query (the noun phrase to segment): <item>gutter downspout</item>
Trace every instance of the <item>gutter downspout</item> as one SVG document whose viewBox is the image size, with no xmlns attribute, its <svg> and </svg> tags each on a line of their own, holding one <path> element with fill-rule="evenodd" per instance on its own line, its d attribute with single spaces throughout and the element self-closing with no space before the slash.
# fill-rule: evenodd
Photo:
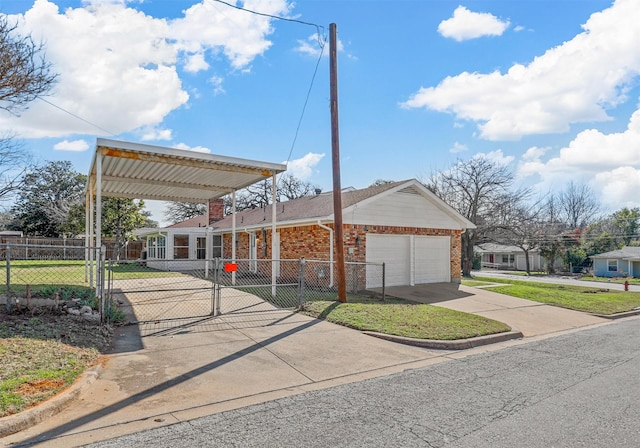
<svg viewBox="0 0 640 448">
<path fill-rule="evenodd" d="M 334 238 L 333 236 L 334 230 L 330 227 L 323 225 L 318 219 L 317 224 L 322 229 L 329 231 L 330 235 L 329 237 L 330 257 L 330 283 L 329 287 L 334 287 L 334 271 L 333 267 L 334 255 L 334 247 L 333 242 Z"/>
</svg>

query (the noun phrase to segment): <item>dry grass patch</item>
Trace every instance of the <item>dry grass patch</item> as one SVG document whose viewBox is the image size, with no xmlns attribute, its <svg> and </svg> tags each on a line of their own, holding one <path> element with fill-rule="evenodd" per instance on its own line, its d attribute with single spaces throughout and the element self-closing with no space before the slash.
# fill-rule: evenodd
<svg viewBox="0 0 640 448">
<path fill-rule="evenodd" d="M 111 329 L 68 315 L 43 315 L 37 316 L 0 314 L 0 402 L 0 417 L 16 413 L 40 403 L 68 387 L 88 368 L 100 362 L 103 353 L 109 347 L 111 339 Z"/>
</svg>

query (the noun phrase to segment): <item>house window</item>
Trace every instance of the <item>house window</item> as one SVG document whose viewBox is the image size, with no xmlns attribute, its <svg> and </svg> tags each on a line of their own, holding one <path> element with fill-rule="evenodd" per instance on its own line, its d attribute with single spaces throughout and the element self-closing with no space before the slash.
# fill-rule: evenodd
<svg viewBox="0 0 640 448">
<path fill-rule="evenodd" d="M 618 260 L 608 260 L 608 272 L 618 272 Z"/>
<path fill-rule="evenodd" d="M 174 259 L 189 259 L 189 235 L 174 235 L 174 239 L 173 256 Z"/>
<path fill-rule="evenodd" d="M 197 237 L 196 258 L 202 260 L 206 258 L 206 238 L 204 237 Z"/>
<path fill-rule="evenodd" d="M 166 237 L 163 235 L 157 235 L 155 236 L 149 236 L 147 239 L 147 257 L 150 259 L 162 259 L 166 258 Z"/>
<path fill-rule="evenodd" d="M 213 235 L 211 236 L 212 244 L 212 250 L 211 254 L 212 258 L 222 258 L 222 236 L 220 235 Z"/>
</svg>

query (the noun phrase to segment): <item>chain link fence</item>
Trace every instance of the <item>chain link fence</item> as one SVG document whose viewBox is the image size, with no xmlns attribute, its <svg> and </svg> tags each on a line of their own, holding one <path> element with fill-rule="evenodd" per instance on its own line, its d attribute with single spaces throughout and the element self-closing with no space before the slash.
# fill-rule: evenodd
<svg viewBox="0 0 640 448">
<path fill-rule="evenodd" d="M 110 324 L 123 321 L 147 322 L 201 318 L 224 314 L 256 312 L 296 308 L 308 301 L 336 300 L 338 275 L 335 262 L 299 259 L 291 260 L 157 260 L 116 261 L 106 259 L 107 250 L 97 248 L 38 245 L 0 244 L 0 275 L 4 271 L 4 282 L 0 284 L 0 305 L 4 305 L 6 312 L 56 312 L 73 314 Z M 384 296 L 384 264 L 347 262 L 345 268 L 347 294 L 362 294 L 374 287 Z"/>
<path fill-rule="evenodd" d="M 80 316 L 89 320 L 100 320 L 106 317 L 102 286 L 104 251 L 95 248 L 63 246 L 42 245 L 0 244 L 0 272 L 4 273 L 3 280 L 0 284 L 0 301 L 7 313 L 18 312 L 28 312 L 32 314 L 45 313 L 66 313 Z M 93 263 L 84 262 L 85 258 L 93 260 Z"/>
</svg>

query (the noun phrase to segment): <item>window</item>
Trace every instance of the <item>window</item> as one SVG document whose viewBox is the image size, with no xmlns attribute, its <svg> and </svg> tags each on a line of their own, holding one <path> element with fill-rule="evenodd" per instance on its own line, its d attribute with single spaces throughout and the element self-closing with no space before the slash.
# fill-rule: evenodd
<svg viewBox="0 0 640 448">
<path fill-rule="evenodd" d="M 147 257 L 150 259 L 164 259 L 166 256 L 166 237 L 163 235 L 157 235 L 155 236 L 149 236 L 147 239 Z"/>
<path fill-rule="evenodd" d="M 189 235 L 174 235 L 174 239 L 173 256 L 174 259 L 189 259 Z"/>
<path fill-rule="evenodd" d="M 204 237 L 197 237 L 196 244 L 196 258 L 201 260 L 206 259 L 206 238 Z"/>
<path fill-rule="evenodd" d="M 618 272 L 618 260 L 609 260 L 607 261 L 608 265 L 608 272 Z"/>
<path fill-rule="evenodd" d="M 211 254 L 212 258 L 222 258 L 222 236 L 220 235 L 213 235 L 211 236 L 212 246 L 212 250 Z"/>
</svg>

